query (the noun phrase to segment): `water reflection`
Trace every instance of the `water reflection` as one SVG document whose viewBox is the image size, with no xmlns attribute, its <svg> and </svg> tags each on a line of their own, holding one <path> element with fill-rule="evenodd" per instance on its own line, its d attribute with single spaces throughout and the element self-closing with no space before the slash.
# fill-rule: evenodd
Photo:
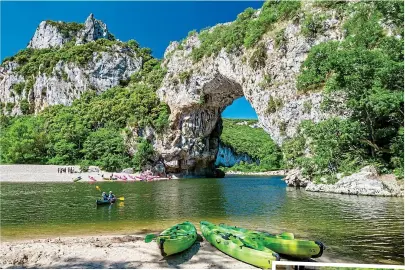
<svg viewBox="0 0 405 270">
<path fill-rule="evenodd" d="M 300 189 L 288 188 L 279 177 L 238 177 L 221 179 L 188 179 L 146 183 L 142 182 L 97 183 L 102 190 L 112 190 L 118 197 L 124 196 L 126 200 L 108 206 L 96 207 L 95 201 L 101 194 L 94 186 L 86 183 L 2 183 L 0 200 L 3 206 L 1 216 L 2 221 L 1 234 L 10 238 L 22 235 L 65 234 L 98 232 L 102 233 L 117 232 L 127 232 L 134 233 L 141 230 L 161 230 L 170 225 L 187 220 L 197 223 L 201 220 L 226 223 L 274 232 L 290 231 L 295 233 L 297 237 L 322 240 L 329 248 L 326 253 L 330 257 L 347 259 L 365 263 L 377 263 L 382 262 L 403 263 L 404 227 L 403 198 L 351 196 L 338 194 L 310 193 Z"/>
</svg>

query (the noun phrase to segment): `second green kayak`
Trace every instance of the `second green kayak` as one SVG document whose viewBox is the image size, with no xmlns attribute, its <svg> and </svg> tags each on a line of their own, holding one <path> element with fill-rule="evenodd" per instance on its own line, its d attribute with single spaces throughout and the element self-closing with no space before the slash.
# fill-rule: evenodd
<svg viewBox="0 0 405 270">
<path fill-rule="evenodd" d="M 255 231 L 228 225 L 220 224 L 223 229 L 231 231 L 235 234 L 246 239 L 248 238 L 254 241 L 262 243 L 266 247 L 278 253 L 299 258 L 317 258 L 322 256 L 325 246 L 321 242 L 317 241 L 313 241 L 294 239 L 289 238 L 287 234 L 273 235 L 265 232 Z M 293 236 L 292 234 L 289 235 Z"/>
<path fill-rule="evenodd" d="M 206 240 L 221 251 L 230 256 L 234 258 L 247 263 L 264 269 L 268 269 L 272 267 L 272 262 L 280 259 L 279 255 L 273 251 L 265 247 L 258 242 L 250 241 L 246 241 L 234 234 L 229 230 L 229 233 L 222 228 L 216 225 L 206 221 L 201 221 L 200 223 L 201 231 Z"/>
<path fill-rule="evenodd" d="M 167 229 L 160 233 L 156 239 L 158 245 L 161 252 L 162 256 L 167 256 L 184 251 L 193 245 L 197 238 L 197 232 L 195 227 L 191 222 L 186 221 L 186 222 L 179 224 L 173 226 Z"/>
</svg>

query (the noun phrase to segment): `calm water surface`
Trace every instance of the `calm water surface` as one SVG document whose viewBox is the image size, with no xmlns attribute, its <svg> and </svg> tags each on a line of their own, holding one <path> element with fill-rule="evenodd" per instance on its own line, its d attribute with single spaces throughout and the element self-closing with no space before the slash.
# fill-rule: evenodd
<svg viewBox="0 0 405 270">
<path fill-rule="evenodd" d="M 322 241 L 328 248 L 325 252 L 325 256 L 350 262 L 404 264 L 404 198 L 386 198 L 315 193 L 287 187 L 280 177 L 236 177 L 220 179 L 187 179 L 145 183 L 141 182 L 109 182 L 93 184 L 83 183 L 1 183 L 1 235 L 3 240 L 86 234 L 115 233 L 135 233 L 143 231 L 158 231 L 176 223 L 186 220 L 193 221 L 197 227 L 199 220 L 206 220 L 216 223 L 222 222 L 254 229 L 265 230 L 276 233 L 287 231 L 295 233 L 296 237 Z M 125 196 L 125 201 L 109 206 L 95 207 L 95 200 L 102 194 L 96 190 L 96 184 L 107 193 L 110 189 L 118 196 Z"/>
</svg>

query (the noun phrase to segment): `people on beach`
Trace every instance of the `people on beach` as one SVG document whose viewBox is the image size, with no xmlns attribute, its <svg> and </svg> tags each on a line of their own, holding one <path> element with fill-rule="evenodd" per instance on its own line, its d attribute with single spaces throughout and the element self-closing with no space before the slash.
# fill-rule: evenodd
<svg viewBox="0 0 405 270">
<path fill-rule="evenodd" d="M 68 173 L 72 174 L 75 173 L 74 167 L 66 167 L 68 168 L 64 167 L 66 168 L 58 168 L 58 173 Z"/>
</svg>

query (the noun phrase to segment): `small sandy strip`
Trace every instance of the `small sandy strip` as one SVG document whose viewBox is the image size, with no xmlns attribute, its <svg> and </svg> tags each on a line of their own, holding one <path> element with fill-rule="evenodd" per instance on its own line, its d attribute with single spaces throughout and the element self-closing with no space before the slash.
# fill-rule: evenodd
<svg viewBox="0 0 405 270">
<path fill-rule="evenodd" d="M 101 182 L 105 181 L 102 176 L 107 178 L 112 174 L 109 172 L 104 172 L 96 173 L 98 172 L 82 173 L 58 173 L 58 168 L 64 168 L 73 167 L 77 171 L 79 171 L 79 166 L 71 165 L 73 166 L 45 165 L 35 165 L 15 164 L 11 165 L 0 165 L 0 182 L 72 182 L 73 184 L 73 180 L 79 176 L 83 177 L 79 182 Z M 139 181 L 139 179 L 134 180 L 129 178 L 128 174 L 120 173 L 114 173 L 114 175 L 126 176 L 128 182 Z M 166 178 L 157 178 L 152 181 L 169 180 Z M 131 174 L 132 177 L 139 176 L 139 174 Z M 91 178 L 96 179 L 96 181 L 91 180 Z M 177 177 L 173 177 L 174 180 Z"/>
<path fill-rule="evenodd" d="M 162 257 L 155 242 L 149 243 L 144 243 L 144 235 L 123 235 L 119 236 L 97 236 L 71 237 L 35 240 L 26 240 L 1 243 L 0 264 L 0 268 L 193 268 L 204 269 L 215 268 L 219 269 L 224 268 L 228 268 L 251 269 L 255 267 L 244 263 L 230 257 L 218 250 L 205 240 L 201 242 L 197 242 L 189 249 L 181 253 L 167 257 Z M 329 262 L 340 262 L 342 261 L 332 260 L 324 256 L 316 261 Z"/>
</svg>

